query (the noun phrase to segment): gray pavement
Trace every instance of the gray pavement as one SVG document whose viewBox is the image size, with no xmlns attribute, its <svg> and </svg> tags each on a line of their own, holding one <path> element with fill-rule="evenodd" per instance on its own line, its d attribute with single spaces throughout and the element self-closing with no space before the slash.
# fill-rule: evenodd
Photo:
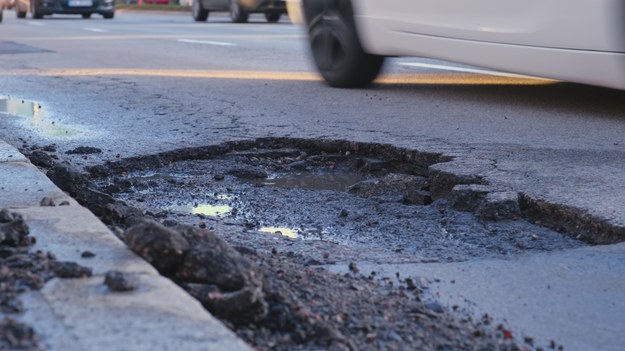
<svg viewBox="0 0 625 351">
<path fill-rule="evenodd" d="M 494 318 L 495 323 L 503 323 L 516 337 L 529 336 L 535 338 L 535 345 L 548 349 L 551 339 L 568 351 L 584 351 L 591 350 L 614 351 L 622 350 L 625 343 L 625 299 L 625 243 L 606 246 L 597 246 L 515 258 L 508 260 L 483 260 L 453 263 L 409 264 L 381 264 L 360 262 L 357 267 L 364 272 L 376 271 L 379 277 L 395 278 L 398 272 L 402 278 L 412 277 L 429 285 L 428 295 L 450 308 L 456 305 L 478 316 L 487 313 Z M 348 273 L 345 264 L 329 267 L 333 272 Z"/>
<path fill-rule="evenodd" d="M 252 349 L 210 314 L 194 299 L 171 281 L 159 275 L 153 267 L 130 251 L 114 234 L 89 211 L 81 206 L 55 186 L 50 180 L 13 147 L 0 139 L 0 208 L 7 208 L 23 216 L 37 242 L 32 249 L 53 253 L 59 260 L 76 262 L 93 270 L 93 277 L 78 279 L 52 279 L 41 290 L 28 292 L 22 296 L 25 310 L 17 319 L 34 327 L 44 349 L 51 350 L 226 350 L 243 351 Z M 137 275 L 140 287 L 130 292 L 112 292 L 104 284 L 104 274 L 111 269 Z M 69 206 L 42 207 L 39 203 L 43 197 L 53 198 L 56 204 L 68 200 Z M 94 258 L 83 258 L 80 254 L 86 250 L 96 253 Z"/>
</svg>

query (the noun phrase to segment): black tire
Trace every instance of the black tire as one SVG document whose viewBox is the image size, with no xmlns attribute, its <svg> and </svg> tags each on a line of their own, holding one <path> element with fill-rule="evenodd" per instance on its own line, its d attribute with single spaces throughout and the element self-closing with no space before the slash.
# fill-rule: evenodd
<svg viewBox="0 0 625 351">
<path fill-rule="evenodd" d="M 312 54 L 319 72 L 330 86 L 341 88 L 355 88 L 368 86 L 377 76 L 383 65 L 384 57 L 366 53 L 363 49 L 358 38 L 351 18 L 347 18 L 336 9 L 326 9 L 315 17 L 309 24 L 309 36 Z"/>
<path fill-rule="evenodd" d="M 113 19 L 115 14 L 115 12 L 111 12 L 109 13 L 103 13 L 102 15 L 104 19 Z"/>
<path fill-rule="evenodd" d="M 264 14 L 266 19 L 269 23 L 275 23 L 279 21 L 282 15 L 280 12 L 272 11 L 271 12 L 267 12 Z"/>
<path fill-rule="evenodd" d="M 31 0 L 31 14 L 33 19 L 42 19 L 44 15 L 43 14 L 40 8 L 41 5 L 40 4 L 39 5 L 37 0 Z"/>
<path fill-rule="evenodd" d="M 26 18 L 27 14 L 27 10 L 21 11 L 21 7 L 16 1 L 15 7 L 16 17 L 22 19 Z"/>
<path fill-rule="evenodd" d="M 201 0 L 193 0 L 192 3 L 192 18 L 197 22 L 202 22 L 206 21 L 209 15 L 209 11 L 203 8 L 202 3 L 201 5 Z"/>
<path fill-rule="evenodd" d="M 237 23 L 245 23 L 247 22 L 249 17 L 249 13 L 239 4 L 238 0 L 230 0 L 230 15 L 232 22 Z"/>
<path fill-rule="evenodd" d="M 3 16 L 3 11 L 0 7 L 0 22 L 2 22 Z"/>
<path fill-rule="evenodd" d="M 87 19 L 91 18 L 92 14 L 90 13 L 83 13 L 82 16 L 83 19 Z"/>
</svg>

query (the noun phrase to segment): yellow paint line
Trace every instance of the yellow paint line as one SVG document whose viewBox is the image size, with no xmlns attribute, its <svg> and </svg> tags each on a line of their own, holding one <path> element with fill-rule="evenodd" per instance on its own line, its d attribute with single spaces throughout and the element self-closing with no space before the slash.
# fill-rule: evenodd
<svg viewBox="0 0 625 351">
<path fill-rule="evenodd" d="M 0 76 L 58 76 L 71 77 L 94 76 L 129 76 L 175 78 L 218 79 L 263 80 L 292 81 L 317 81 L 322 80 L 317 73 L 301 72 L 269 71 L 233 71 L 199 70 L 153 69 L 49 69 L 47 70 L 26 70 L 0 71 Z M 472 74 L 441 73 L 435 74 L 429 73 L 425 74 L 395 74 L 385 75 L 376 80 L 376 83 L 396 85 L 400 84 L 413 85 L 540 85 L 551 84 L 557 81 L 539 79 L 495 76 Z"/>
</svg>

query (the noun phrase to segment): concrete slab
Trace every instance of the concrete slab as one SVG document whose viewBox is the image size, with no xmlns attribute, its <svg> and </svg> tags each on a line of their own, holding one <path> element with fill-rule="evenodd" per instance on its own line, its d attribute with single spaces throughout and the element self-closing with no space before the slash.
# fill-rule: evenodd
<svg viewBox="0 0 625 351">
<path fill-rule="evenodd" d="M 28 159 L 12 146 L 0 139 L 0 163 L 5 162 L 29 162 Z"/>
<path fill-rule="evenodd" d="M 32 250 L 51 252 L 61 261 L 72 261 L 91 268 L 95 276 L 83 279 L 52 279 L 39 291 L 30 291 L 20 296 L 25 312 L 17 318 L 33 327 L 44 349 L 51 351 L 62 350 L 131 350 L 135 351 L 188 350 L 212 350 L 253 351 L 250 347 L 204 309 L 200 303 L 171 281 L 159 275 L 153 267 L 130 251 L 100 220 L 59 189 L 37 168 L 15 149 L 0 140 L 0 208 L 7 208 L 22 215 L 37 241 Z M 111 269 L 134 274 L 139 282 L 138 289 L 124 293 L 110 291 L 104 284 L 104 275 Z M 67 200 L 68 206 L 39 206 L 44 197 L 52 198 L 57 205 Z M 88 250 L 96 255 L 90 258 L 82 257 L 82 253 Z"/>
<path fill-rule="evenodd" d="M 91 212 L 79 205 L 71 205 L 69 206 L 45 207 L 32 207 L 13 210 L 23 216 L 30 229 L 30 234 L 36 238 L 37 242 L 33 250 L 51 251 L 60 261 L 71 261 L 92 268 L 94 274 L 104 274 L 111 269 L 126 272 L 147 273 L 157 275 L 157 271 L 150 265 L 132 252 L 102 223 Z M 80 255 L 87 250 L 97 255 L 91 258 L 85 258 Z"/>
<path fill-rule="evenodd" d="M 564 346 L 564 350 L 573 351 L 595 350 L 612 351 L 622 350 L 625 343 L 625 298 L 625 243 L 608 246 L 599 246 L 516 258 L 508 260 L 486 260 L 456 263 L 408 264 L 386 264 L 358 263 L 359 269 L 364 272 L 377 271 L 380 277 L 395 278 L 398 271 L 401 277 L 423 278 L 431 282 L 429 294 L 450 308 L 454 305 L 470 309 L 478 316 L 487 313 L 495 318 L 496 323 L 504 322 L 517 337 L 531 336 L 536 338 L 536 345 L 545 347 L 551 339 Z M 328 267 L 333 271 L 345 273 L 349 270 L 346 264 Z"/>
<path fill-rule="evenodd" d="M 226 350 L 239 351 L 253 351 L 249 346 L 237 338 L 235 334 L 206 312 L 199 303 L 168 279 L 158 276 L 144 274 L 139 276 L 139 288 L 131 292 L 112 292 L 103 284 L 104 278 L 100 276 L 82 279 L 53 279 L 40 291 L 28 293 L 23 300 L 27 311 L 20 320 L 33 326 L 45 349 L 50 351 L 61 350 L 73 350 L 108 351 L 112 350 L 155 351 L 175 350 L 196 351 Z"/>
<path fill-rule="evenodd" d="M 0 208 L 17 208 L 33 206 L 38 206 L 44 197 L 52 198 L 57 204 L 66 201 L 76 204 L 74 200 L 59 189 L 40 171 L 34 165 L 24 162 L 2 162 L 0 165 L 0 190 L 3 194 L 0 198 Z"/>
</svg>

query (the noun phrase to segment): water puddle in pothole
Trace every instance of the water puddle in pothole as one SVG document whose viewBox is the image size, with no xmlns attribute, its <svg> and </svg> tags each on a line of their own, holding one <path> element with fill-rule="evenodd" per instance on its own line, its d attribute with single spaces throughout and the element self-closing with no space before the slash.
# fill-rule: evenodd
<svg viewBox="0 0 625 351">
<path fill-rule="evenodd" d="M 328 230 L 319 228 L 298 228 L 300 229 L 285 227 L 268 226 L 264 226 L 257 230 L 262 233 L 281 235 L 288 238 L 293 239 L 322 239 L 324 235 L 329 234 Z"/>
<path fill-rule="evenodd" d="M 319 171 L 315 172 L 309 171 L 302 171 L 298 172 L 283 174 L 274 174 L 267 178 L 256 182 L 256 184 L 260 184 L 268 186 L 291 189 L 298 188 L 312 190 L 329 190 L 343 192 L 347 191 L 351 186 L 367 179 L 366 175 L 358 172 L 340 171 Z"/>
<path fill-rule="evenodd" d="M 18 99 L 0 98 L 0 114 L 15 116 L 20 117 L 22 123 L 26 128 L 33 129 L 45 136 L 59 138 L 69 138 L 83 135 L 87 133 L 77 128 L 59 123 L 53 120 L 42 106 L 37 102 Z"/>
<path fill-rule="evenodd" d="M 262 233 L 274 234 L 278 234 L 288 238 L 295 239 L 299 237 L 299 230 L 295 229 L 280 227 L 261 227 L 258 231 Z"/>
<path fill-rule="evenodd" d="M 190 213 L 196 215 L 201 215 L 209 217 L 222 217 L 227 215 L 231 213 L 233 209 L 231 206 L 227 205 L 201 204 L 193 204 L 189 205 L 185 205 L 171 206 L 169 209 L 176 212 Z"/>
</svg>

